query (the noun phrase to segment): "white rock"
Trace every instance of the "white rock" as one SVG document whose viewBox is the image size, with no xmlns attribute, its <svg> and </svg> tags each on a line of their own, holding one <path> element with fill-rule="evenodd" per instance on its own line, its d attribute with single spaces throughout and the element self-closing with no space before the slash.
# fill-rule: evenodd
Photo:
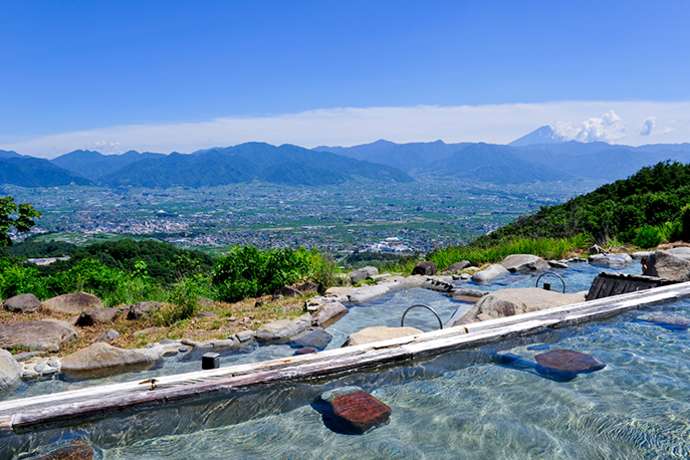
<svg viewBox="0 0 690 460">
<path fill-rule="evenodd" d="M 506 268 L 499 264 L 493 264 L 485 269 L 477 272 L 472 276 L 472 280 L 479 283 L 484 283 L 492 281 L 497 278 L 507 275 L 510 273 Z"/>
</svg>

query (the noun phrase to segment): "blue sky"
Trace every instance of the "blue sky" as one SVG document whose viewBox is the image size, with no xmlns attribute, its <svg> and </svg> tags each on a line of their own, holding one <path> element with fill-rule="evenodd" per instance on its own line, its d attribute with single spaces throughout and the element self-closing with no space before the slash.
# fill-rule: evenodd
<svg viewBox="0 0 690 460">
<path fill-rule="evenodd" d="M 320 109 L 433 106 L 450 107 L 524 103 L 653 101 L 665 108 L 657 113 L 635 113 L 635 124 L 668 113 L 665 103 L 690 102 L 690 4 L 684 0 L 651 2 L 559 1 L 251 1 L 247 2 L 116 1 L 5 1 L 0 12 L 0 54 L 3 70 L 0 74 L 0 144 L 17 145 L 50 135 L 125 126 L 205 123 L 223 118 L 272 117 Z M 605 105 L 569 118 L 570 111 L 548 122 L 580 123 L 614 109 Z M 679 124 L 675 112 L 667 120 Z M 678 134 L 679 127 L 667 127 Z"/>
</svg>

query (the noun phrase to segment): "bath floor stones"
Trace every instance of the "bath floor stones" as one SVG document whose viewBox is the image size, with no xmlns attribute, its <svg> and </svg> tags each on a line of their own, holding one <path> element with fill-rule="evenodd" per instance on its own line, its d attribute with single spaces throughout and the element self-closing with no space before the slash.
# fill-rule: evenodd
<svg viewBox="0 0 690 460">
<path fill-rule="evenodd" d="M 606 365 L 591 355 L 571 350 L 561 349 L 556 349 L 534 356 L 537 363 L 536 368 L 537 372 L 555 380 L 564 381 L 568 381 L 574 379 L 578 374 L 595 372 L 606 367 Z"/>
<path fill-rule="evenodd" d="M 343 434 L 363 434 L 378 426 L 382 425 L 388 422 L 392 411 L 390 407 L 359 387 L 344 387 L 324 392 L 314 406 L 322 415 L 324 423 L 330 430 Z"/>
</svg>

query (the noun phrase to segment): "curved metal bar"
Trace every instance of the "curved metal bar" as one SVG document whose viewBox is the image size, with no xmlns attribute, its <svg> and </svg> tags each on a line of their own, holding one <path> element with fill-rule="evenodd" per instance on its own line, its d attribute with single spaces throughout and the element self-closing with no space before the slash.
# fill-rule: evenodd
<svg viewBox="0 0 690 460">
<path fill-rule="evenodd" d="M 402 316 L 400 324 L 404 328 L 404 321 L 406 316 L 409 311 L 415 308 L 423 308 L 428 310 L 433 313 L 437 320 L 438 320 L 440 329 L 443 329 L 443 324 L 442 320 L 436 311 L 431 307 L 427 305 L 423 304 L 414 304 L 406 309 Z"/>
<path fill-rule="evenodd" d="M 546 276 L 553 276 L 560 280 L 562 285 L 562 292 L 565 293 L 566 291 L 566 282 L 564 278 L 559 274 L 555 272 L 551 271 L 547 271 L 541 274 L 540 274 L 536 281 L 535 287 L 539 287 L 539 283 L 542 278 Z"/>
</svg>

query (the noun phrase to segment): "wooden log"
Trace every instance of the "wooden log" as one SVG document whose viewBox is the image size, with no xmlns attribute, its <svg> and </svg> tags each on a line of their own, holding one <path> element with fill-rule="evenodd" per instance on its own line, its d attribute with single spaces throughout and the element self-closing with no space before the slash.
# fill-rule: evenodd
<svg viewBox="0 0 690 460">
<path fill-rule="evenodd" d="M 132 408 L 165 403 L 272 383 L 330 377 L 343 373 L 422 358 L 452 350 L 476 347 L 488 343 L 540 332 L 548 328 L 569 326 L 609 317 L 636 308 L 690 295 L 690 283 L 681 283 L 585 302 L 444 329 L 416 335 L 321 352 L 223 368 L 158 377 L 154 388 L 149 381 L 141 382 L 137 381 L 91 387 L 54 394 L 0 402 L 0 430 L 24 430 L 48 423 L 58 423 L 88 417 L 97 417 Z"/>
</svg>

